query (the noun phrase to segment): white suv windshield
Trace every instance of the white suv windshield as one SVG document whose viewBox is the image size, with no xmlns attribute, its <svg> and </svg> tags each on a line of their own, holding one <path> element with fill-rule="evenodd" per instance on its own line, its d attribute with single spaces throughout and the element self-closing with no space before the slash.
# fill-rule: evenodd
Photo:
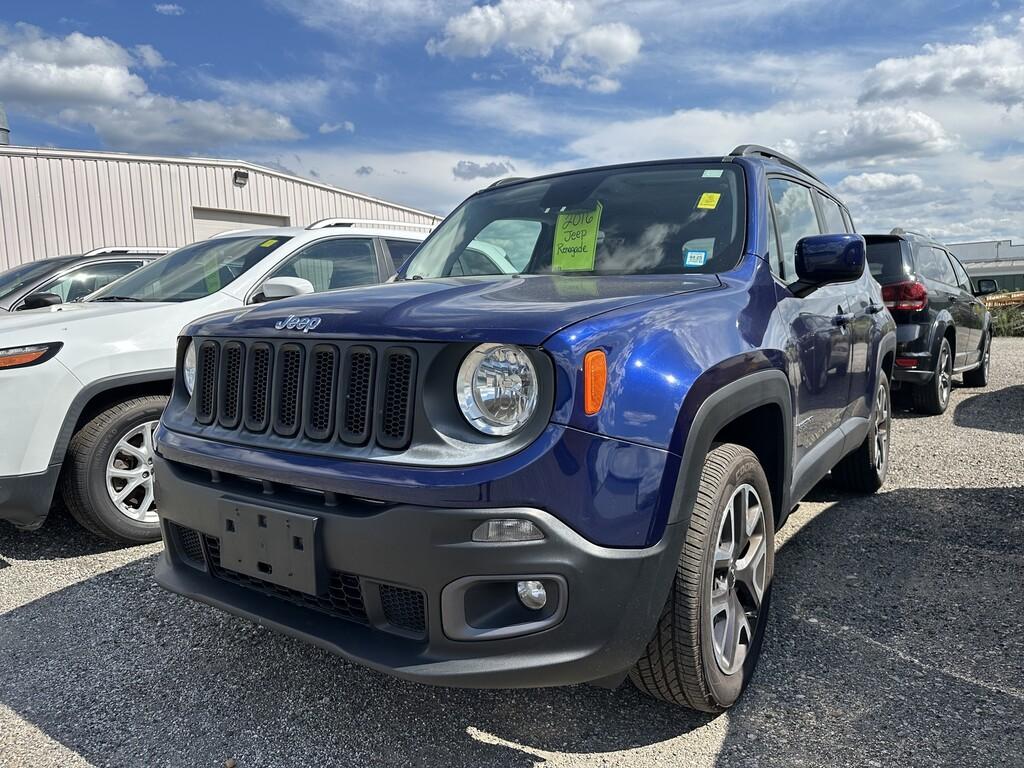
<svg viewBox="0 0 1024 768">
<path fill-rule="evenodd" d="M 290 237 L 225 237 L 203 241 L 175 251 L 107 286 L 89 297 L 88 301 L 182 302 L 206 297 L 224 288 L 242 275 L 287 241 Z"/>
<path fill-rule="evenodd" d="M 745 232 L 745 203 L 742 171 L 730 163 L 677 162 L 612 168 L 566 174 L 496 188 L 469 198 L 421 247 L 403 269 L 403 279 L 424 279 L 479 275 L 536 274 L 601 275 L 711 273 L 733 269 L 742 255 Z"/>
</svg>

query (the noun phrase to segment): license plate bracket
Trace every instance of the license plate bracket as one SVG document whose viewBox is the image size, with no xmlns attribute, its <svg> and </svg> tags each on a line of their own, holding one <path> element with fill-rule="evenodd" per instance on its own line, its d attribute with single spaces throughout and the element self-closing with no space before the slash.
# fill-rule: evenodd
<svg viewBox="0 0 1024 768">
<path fill-rule="evenodd" d="M 311 595 L 321 595 L 326 589 L 326 579 L 319 555 L 319 517 L 312 516 L 222 499 L 219 508 L 220 515 L 221 567 L 264 581 Z"/>
</svg>

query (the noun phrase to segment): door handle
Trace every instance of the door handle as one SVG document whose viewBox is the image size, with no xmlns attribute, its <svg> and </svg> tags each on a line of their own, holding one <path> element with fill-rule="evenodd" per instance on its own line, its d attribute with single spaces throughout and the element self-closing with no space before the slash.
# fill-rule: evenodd
<svg viewBox="0 0 1024 768">
<path fill-rule="evenodd" d="M 866 309 L 867 313 L 872 314 L 876 314 L 880 312 L 884 309 L 884 304 L 878 304 L 871 302 Z"/>
<path fill-rule="evenodd" d="M 851 313 L 841 313 L 833 316 L 833 322 L 835 326 L 845 327 L 854 319 L 854 315 Z"/>
</svg>

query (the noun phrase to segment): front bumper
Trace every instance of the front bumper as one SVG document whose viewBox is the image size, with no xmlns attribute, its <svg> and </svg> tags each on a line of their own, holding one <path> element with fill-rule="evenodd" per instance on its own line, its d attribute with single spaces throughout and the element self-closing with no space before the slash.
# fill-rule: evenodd
<svg viewBox="0 0 1024 768">
<path fill-rule="evenodd" d="M 44 472 L 32 474 L 0 477 L 0 520 L 8 521 L 22 530 L 34 530 L 42 526 L 48 514 L 61 467 L 59 464 L 48 467 Z"/>
<path fill-rule="evenodd" d="M 644 650 L 663 607 L 677 563 L 683 527 L 671 524 L 655 546 L 633 549 L 601 547 L 589 541 L 552 515 L 534 508 L 451 508 L 402 503 L 379 504 L 341 496 L 332 508 L 306 500 L 298 489 L 263 495 L 258 486 L 157 457 L 156 465 L 159 505 L 166 547 L 157 569 L 157 581 L 166 588 L 333 651 L 354 662 L 407 679 L 433 684 L 469 687 L 531 687 L 589 682 L 617 684 Z M 317 517 L 319 526 L 319 560 L 331 575 L 328 602 L 228 571 L 220 557 L 221 511 L 234 503 Z M 536 578 L 558 586 L 550 592 L 555 603 L 541 611 L 544 627 L 516 635 L 519 618 L 509 612 L 517 579 Z M 498 544 L 472 542 L 472 532 L 481 522 L 502 516 L 532 520 L 546 534 L 543 541 Z M 481 625 L 491 626 L 512 620 L 512 636 L 468 640 Z M 396 593 L 405 600 L 401 611 L 392 609 Z M 468 598 L 467 585 L 484 585 Z"/>
</svg>

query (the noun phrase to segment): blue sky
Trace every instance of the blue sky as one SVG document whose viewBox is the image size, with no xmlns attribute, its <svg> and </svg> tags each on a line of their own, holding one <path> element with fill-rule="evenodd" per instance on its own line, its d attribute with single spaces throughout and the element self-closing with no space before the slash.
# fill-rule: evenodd
<svg viewBox="0 0 1024 768">
<path fill-rule="evenodd" d="M 14 143 L 243 158 L 441 213 L 499 176 L 657 157 L 727 153 L 736 143 L 766 143 L 790 152 L 818 170 L 848 201 L 862 232 L 901 226 L 924 229 L 950 241 L 1024 235 L 1024 22 L 1021 2 L 722 0 L 715 2 L 571 0 L 292 0 L 137 2 L 96 0 L 6 1 L 0 11 L 0 101 L 7 107 Z"/>
</svg>

